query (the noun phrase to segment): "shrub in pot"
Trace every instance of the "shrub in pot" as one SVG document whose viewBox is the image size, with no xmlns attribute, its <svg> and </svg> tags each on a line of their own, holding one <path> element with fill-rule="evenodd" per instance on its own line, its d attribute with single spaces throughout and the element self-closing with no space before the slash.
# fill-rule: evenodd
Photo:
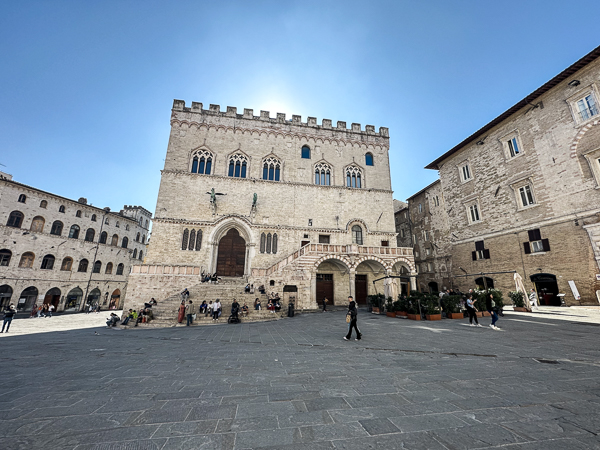
<svg viewBox="0 0 600 450">
<path fill-rule="evenodd" d="M 524 312 L 527 311 L 526 305 L 525 304 L 524 295 L 522 292 L 518 291 L 512 291 L 507 294 L 513 303 L 513 309 L 516 311 L 520 311 Z"/>
<path fill-rule="evenodd" d="M 408 313 L 407 314 L 408 306 L 408 300 L 404 297 L 402 295 L 398 295 L 398 300 L 394 303 L 397 317 L 400 316 L 406 317 Z"/>
<path fill-rule="evenodd" d="M 369 304 L 372 306 L 372 311 L 375 313 L 380 313 L 380 312 L 383 308 L 383 307 L 385 300 L 385 296 L 382 294 L 373 294 L 375 295 L 371 295 L 367 296 Z"/>
<path fill-rule="evenodd" d="M 441 300 L 442 308 L 448 318 L 453 319 L 459 319 L 464 318 L 464 314 L 461 310 L 461 296 L 457 295 L 453 295 L 449 296 L 444 296 Z"/>
<path fill-rule="evenodd" d="M 421 305 L 424 310 L 427 320 L 441 320 L 441 310 L 439 306 L 439 299 L 434 296 L 426 296 L 421 303 Z"/>
</svg>

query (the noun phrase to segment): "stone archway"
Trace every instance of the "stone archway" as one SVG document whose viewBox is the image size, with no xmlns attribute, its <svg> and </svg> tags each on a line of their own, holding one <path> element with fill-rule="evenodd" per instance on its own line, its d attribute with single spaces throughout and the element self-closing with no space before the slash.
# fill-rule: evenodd
<svg viewBox="0 0 600 450">
<path fill-rule="evenodd" d="M 216 271 L 218 276 L 236 277 L 240 277 L 244 276 L 246 257 L 246 242 L 237 229 L 231 228 L 220 240 L 218 245 L 217 262 L 217 266 Z"/>
<path fill-rule="evenodd" d="M 368 295 L 372 295 L 379 293 L 390 295 L 387 291 L 386 287 L 385 280 L 374 281 L 383 277 L 387 274 L 387 269 L 384 262 L 380 259 L 376 257 L 362 257 L 359 261 L 355 269 L 355 278 L 354 282 L 355 288 L 355 293 L 354 298 L 358 305 L 366 305 Z"/>
<path fill-rule="evenodd" d="M 60 289 L 55 287 L 47 291 L 45 295 L 43 303 L 46 304 L 52 304 L 55 308 L 54 312 L 55 311 L 57 311 L 58 306 L 60 302 L 61 293 Z"/>
</svg>

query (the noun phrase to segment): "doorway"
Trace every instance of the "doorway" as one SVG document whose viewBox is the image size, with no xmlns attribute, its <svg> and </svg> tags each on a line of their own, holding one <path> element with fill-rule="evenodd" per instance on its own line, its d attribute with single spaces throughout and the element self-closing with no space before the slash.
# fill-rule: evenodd
<svg viewBox="0 0 600 450">
<path fill-rule="evenodd" d="M 317 299 L 317 303 L 320 304 L 325 297 L 328 299 L 331 305 L 335 305 L 334 296 L 333 274 L 317 274 L 317 287 L 316 291 Z"/>
<path fill-rule="evenodd" d="M 31 310 L 33 306 L 36 302 L 38 297 L 38 289 L 32 286 L 22 291 L 18 301 L 17 308 L 18 311 L 26 311 Z"/>
<path fill-rule="evenodd" d="M 246 241 L 241 237 L 236 229 L 232 228 L 227 233 L 219 242 L 217 261 L 217 271 L 218 276 L 233 277 L 241 277 L 244 275 L 246 248 Z"/>
<path fill-rule="evenodd" d="M 119 289 L 115 289 L 117 290 L 113 291 L 109 305 L 109 309 L 116 310 L 114 309 L 119 309 L 120 297 L 121 293 Z"/>
<path fill-rule="evenodd" d="M 367 305 L 367 275 L 363 275 L 355 274 L 355 300 L 358 305 Z"/>
<path fill-rule="evenodd" d="M 559 291 L 555 275 L 544 273 L 530 275 L 530 280 L 534 283 L 539 299 L 540 305 L 551 306 L 561 306 L 560 298 L 557 295 Z"/>
<path fill-rule="evenodd" d="M 428 283 L 429 293 L 437 293 L 439 292 L 438 283 L 436 282 L 430 282 Z"/>
<path fill-rule="evenodd" d="M 10 286 L 6 285 L 2 285 L 1 287 L 0 285 L 0 309 L 4 310 L 4 309 L 8 308 L 13 292 L 12 288 Z"/>
<path fill-rule="evenodd" d="M 494 287 L 494 281 L 492 278 L 486 277 L 479 277 L 474 280 L 476 285 L 479 290 L 493 289 Z"/>
<path fill-rule="evenodd" d="M 56 313 L 60 300 L 61 293 L 60 289 L 56 288 L 53 288 L 46 292 L 43 303 L 46 304 L 51 304 L 53 305 L 55 309 L 54 310 Z"/>
</svg>

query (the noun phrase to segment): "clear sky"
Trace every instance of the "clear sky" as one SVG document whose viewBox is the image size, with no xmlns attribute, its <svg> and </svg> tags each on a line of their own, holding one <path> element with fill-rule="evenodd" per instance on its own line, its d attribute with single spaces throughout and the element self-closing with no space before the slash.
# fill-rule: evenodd
<svg viewBox="0 0 600 450">
<path fill-rule="evenodd" d="M 291 114 L 321 118 L 390 127 L 390 158 L 395 198 L 403 200 L 436 179 L 437 173 L 423 167 L 600 44 L 596 22 L 600 15 L 599 1 L 508 0 L 498 1 L 407 0 L 385 1 L 150 1 L 46 1 L 0 1 L 0 165 L 17 181 L 70 198 L 87 197 L 93 205 L 119 210 L 125 204 L 139 204 L 154 212 L 170 127 L 169 121 L 173 98 L 216 105 L 269 111 Z"/>
</svg>

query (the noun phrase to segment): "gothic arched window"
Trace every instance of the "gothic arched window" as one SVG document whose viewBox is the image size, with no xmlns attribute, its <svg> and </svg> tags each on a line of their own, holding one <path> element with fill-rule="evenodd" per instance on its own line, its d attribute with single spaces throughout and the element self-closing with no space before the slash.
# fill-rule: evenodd
<svg viewBox="0 0 600 450">
<path fill-rule="evenodd" d="M 181 246 L 182 250 L 186 250 L 188 246 L 189 234 L 189 230 L 186 228 L 183 233 Z"/>
<path fill-rule="evenodd" d="M 198 230 L 197 232 L 196 239 L 195 250 L 198 251 L 201 249 L 202 234 L 202 230 Z"/>
<path fill-rule="evenodd" d="M 272 243 L 272 237 L 271 233 L 268 233 L 266 237 L 266 253 L 271 253 Z"/>
<path fill-rule="evenodd" d="M 190 233 L 189 240 L 189 244 L 188 249 L 190 250 L 194 250 L 195 246 L 196 233 L 195 229 L 192 229 Z"/>
<path fill-rule="evenodd" d="M 139 253 L 139 260 L 142 260 L 143 258 L 143 253 L 141 250 Z"/>
<path fill-rule="evenodd" d="M 331 185 L 331 174 L 332 170 L 330 165 L 326 163 L 322 162 L 315 165 L 315 184 L 318 185 L 327 185 L 327 186 Z"/>
<path fill-rule="evenodd" d="M 358 188 L 362 188 L 362 173 L 359 167 L 353 166 L 349 166 L 351 167 L 346 168 L 347 187 Z"/>
<path fill-rule="evenodd" d="M 277 253 L 278 239 L 278 237 L 276 233 L 274 235 L 273 233 L 272 244 L 272 253 L 275 254 Z"/>
<path fill-rule="evenodd" d="M 137 249 L 134 249 L 132 256 L 133 259 L 136 259 L 137 257 Z"/>
<path fill-rule="evenodd" d="M 197 150 L 192 154 L 191 169 L 191 173 L 205 174 L 209 175 L 211 172 L 213 160 L 213 154 L 206 150 Z"/>
<path fill-rule="evenodd" d="M 281 162 L 277 158 L 273 157 L 268 157 L 270 158 L 265 159 L 263 163 L 263 173 L 262 178 L 263 180 L 278 181 L 280 180 Z"/>
<path fill-rule="evenodd" d="M 265 253 L 266 243 L 266 235 L 265 233 L 261 233 L 260 242 L 260 253 Z"/>
<path fill-rule="evenodd" d="M 240 153 L 236 153 L 230 157 L 229 161 L 228 176 L 233 177 L 242 178 L 246 178 L 247 169 L 248 161 L 247 157 Z"/>
<path fill-rule="evenodd" d="M 354 225 L 351 230 L 352 232 L 352 241 L 354 244 L 363 245 L 362 228 L 358 225 Z"/>
</svg>

